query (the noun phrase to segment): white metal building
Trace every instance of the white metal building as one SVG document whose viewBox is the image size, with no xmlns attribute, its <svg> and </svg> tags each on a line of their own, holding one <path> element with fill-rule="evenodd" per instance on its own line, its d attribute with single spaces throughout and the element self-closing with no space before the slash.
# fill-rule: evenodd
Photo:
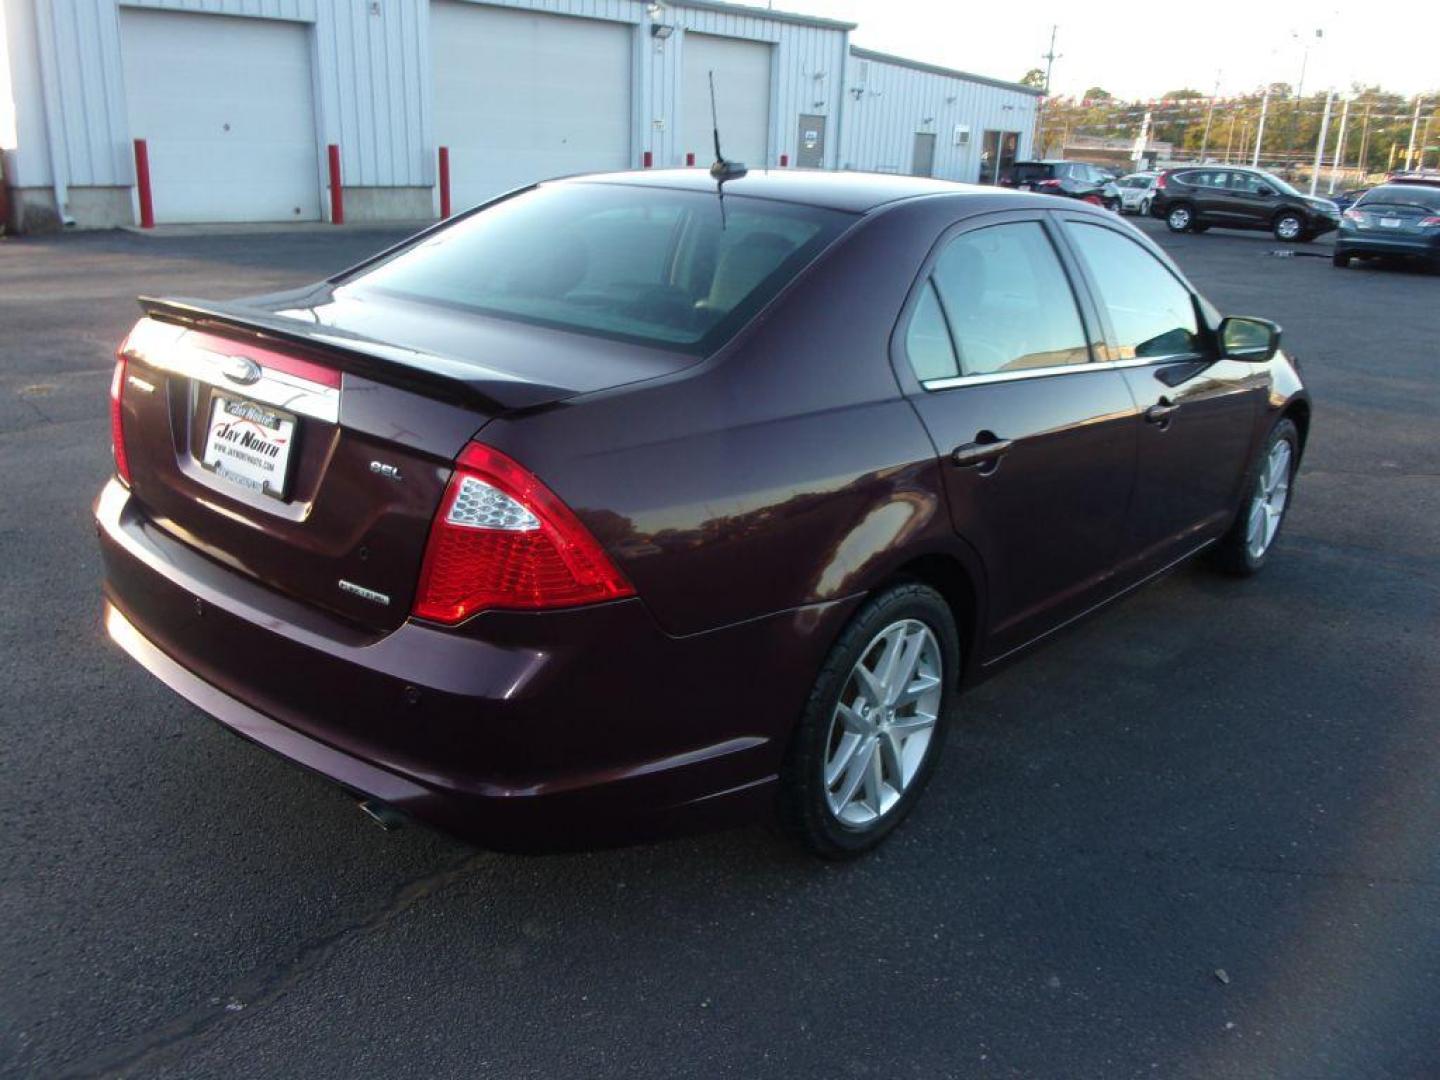
<svg viewBox="0 0 1440 1080">
<path fill-rule="evenodd" d="M 338 145 L 346 220 L 421 219 L 439 209 L 437 151 L 446 147 L 455 209 L 538 179 L 577 172 L 712 161 L 708 73 L 714 72 L 726 155 L 751 165 L 920 171 L 964 181 L 981 179 L 987 132 L 1012 132 L 1011 153 L 1028 153 L 1038 96 L 1030 89 L 851 48 L 852 24 L 704 0 L 2 0 L 10 79 L 16 115 L 14 146 L 1 148 L 12 221 L 25 228 L 126 226 L 139 220 L 135 140 L 144 140 L 157 222 L 323 220 L 330 212 L 327 147 Z"/>
</svg>

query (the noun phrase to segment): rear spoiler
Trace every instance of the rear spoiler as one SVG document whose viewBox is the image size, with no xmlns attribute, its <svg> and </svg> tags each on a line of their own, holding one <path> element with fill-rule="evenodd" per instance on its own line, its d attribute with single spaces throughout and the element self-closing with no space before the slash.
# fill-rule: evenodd
<svg viewBox="0 0 1440 1080">
<path fill-rule="evenodd" d="M 529 409 L 576 395 L 577 390 L 530 381 L 477 363 L 391 344 L 333 327 L 287 318 L 259 308 L 184 298 L 139 297 L 139 303 L 148 318 L 193 329 L 262 342 L 273 347 L 298 348 L 339 370 L 437 398 L 480 408 L 491 413 Z"/>
</svg>

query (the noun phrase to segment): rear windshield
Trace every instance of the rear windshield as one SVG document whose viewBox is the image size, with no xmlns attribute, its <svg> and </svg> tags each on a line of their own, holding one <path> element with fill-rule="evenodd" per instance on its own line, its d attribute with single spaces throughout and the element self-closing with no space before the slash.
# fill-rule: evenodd
<svg viewBox="0 0 1440 1080">
<path fill-rule="evenodd" d="M 1055 171 L 1054 165 L 1047 163 L 1019 163 L 1014 166 L 1014 176 L 1017 182 L 1024 182 L 1054 177 Z"/>
<path fill-rule="evenodd" d="M 726 194 L 723 205 L 714 193 L 584 183 L 541 186 L 469 216 L 348 280 L 345 287 L 379 292 L 557 328 L 702 354 L 714 351 L 854 220 L 852 214 Z"/>
<path fill-rule="evenodd" d="M 1440 189 L 1417 185 L 1407 184 L 1403 185 L 1388 185 L 1375 188 L 1369 191 L 1357 202 L 1356 206 L 1372 206 L 1378 204 L 1398 206 L 1406 206 L 1417 209 L 1440 210 Z"/>
</svg>

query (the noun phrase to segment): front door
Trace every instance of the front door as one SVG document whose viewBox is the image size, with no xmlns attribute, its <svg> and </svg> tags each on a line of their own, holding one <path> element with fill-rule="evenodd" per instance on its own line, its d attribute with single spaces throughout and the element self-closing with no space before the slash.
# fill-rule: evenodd
<svg viewBox="0 0 1440 1080">
<path fill-rule="evenodd" d="M 913 295 L 896 340 L 897 366 L 940 457 L 954 528 L 979 553 L 987 571 L 987 638 L 983 660 L 996 659 L 1080 613 L 1106 595 L 1118 550 L 1135 468 L 1134 405 L 1120 370 L 1093 364 L 1086 324 L 1042 214 L 1036 212 L 995 215 L 961 226 L 938 251 Z"/>
<path fill-rule="evenodd" d="M 916 176 L 929 177 L 933 175 L 936 134 L 918 131 L 914 137 L 911 174 Z"/>
<path fill-rule="evenodd" d="M 1135 496 L 1123 544 L 1127 576 L 1143 576 L 1178 559 L 1224 531 L 1235 513 L 1258 414 L 1268 389 L 1255 367 L 1237 361 L 1217 359 L 1193 293 L 1173 271 L 1141 244 L 1103 221 L 1067 217 L 1063 227 L 1098 303 L 1110 357 L 1123 363 L 1123 373 L 1135 400 L 1138 449 Z"/>
<path fill-rule="evenodd" d="M 825 150 L 826 116 L 814 114 L 803 114 L 799 118 L 796 163 L 797 167 L 819 169 L 825 166 Z"/>
</svg>

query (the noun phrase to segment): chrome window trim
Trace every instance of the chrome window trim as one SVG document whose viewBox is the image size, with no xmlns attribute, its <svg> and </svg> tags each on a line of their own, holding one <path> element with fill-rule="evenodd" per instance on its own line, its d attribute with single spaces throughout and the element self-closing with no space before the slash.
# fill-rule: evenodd
<svg viewBox="0 0 1440 1080">
<path fill-rule="evenodd" d="M 920 385 L 927 391 L 937 391 L 966 386 L 998 382 L 1008 382 L 1061 375 L 1150 366 L 1166 363 L 1205 359 L 1201 354 L 1179 353 L 1165 356 L 1136 358 L 1112 361 L 1098 361 L 982 374 L 955 376 L 924 381 Z"/>
</svg>

